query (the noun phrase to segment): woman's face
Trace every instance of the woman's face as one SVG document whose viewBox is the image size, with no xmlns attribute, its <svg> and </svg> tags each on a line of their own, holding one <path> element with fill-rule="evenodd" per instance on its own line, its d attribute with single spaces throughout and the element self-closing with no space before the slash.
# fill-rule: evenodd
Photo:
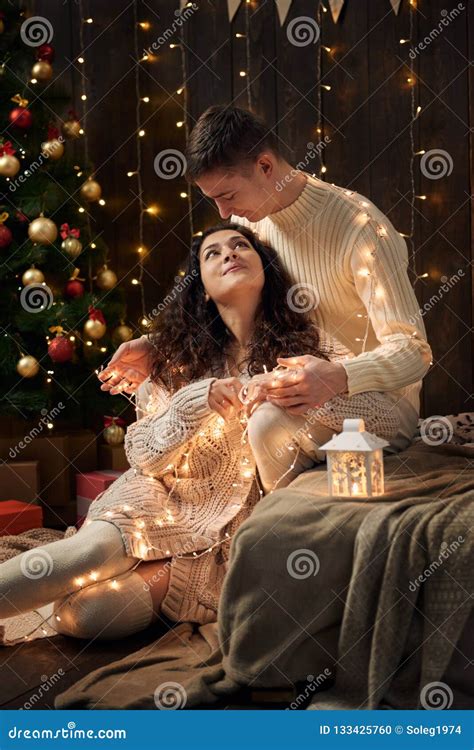
<svg viewBox="0 0 474 750">
<path fill-rule="evenodd" d="M 247 238 L 236 230 L 230 229 L 217 231 L 207 236 L 202 242 L 199 255 L 201 278 L 205 289 L 214 303 L 229 304 L 241 298 L 250 302 L 260 298 L 265 279 L 262 262 L 259 255 Z"/>
</svg>

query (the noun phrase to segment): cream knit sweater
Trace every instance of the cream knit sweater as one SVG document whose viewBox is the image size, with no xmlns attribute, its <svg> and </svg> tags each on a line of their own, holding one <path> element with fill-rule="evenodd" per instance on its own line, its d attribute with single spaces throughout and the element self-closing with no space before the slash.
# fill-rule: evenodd
<svg viewBox="0 0 474 750">
<path fill-rule="evenodd" d="M 231 220 L 249 227 L 276 250 L 283 264 L 299 285 L 308 285 L 306 296 L 315 300 L 314 317 L 317 325 L 340 341 L 356 356 L 343 363 L 347 374 L 349 395 L 370 391 L 384 391 L 395 401 L 405 397 L 419 414 L 421 381 L 429 368 L 432 355 L 418 304 L 407 274 L 408 255 L 405 241 L 382 212 L 364 196 L 307 175 L 307 182 L 300 196 L 289 206 L 255 223 L 234 215 Z M 298 286 L 293 292 L 296 299 Z"/>
<path fill-rule="evenodd" d="M 121 531 L 127 555 L 145 560 L 171 558 L 169 589 L 162 604 L 162 612 L 173 621 L 188 620 L 203 623 L 216 620 L 220 592 L 227 567 L 231 537 L 252 511 L 260 496 L 255 476 L 256 464 L 239 415 L 226 422 L 209 407 L 208 394 L 215 377 L 208 377 L 191 383 L 170 395 L 165 389 L 152 384 L 149 378 L 140 386 L 137 395 L 137 422 L 127 427 L 125 450 L 131 467 L 90 504 L 87 520 L 99 519 L 113 522 Z M 382 394 L 373 392 L 333 398 L 314 412 L 314 416 L 328 427 L 340 432 L 344 418 L 364 418 L 367 430 L 389 440 L 397 433 L 398 421 L 392 402 Z M 332 361 L 348 356 L 347 349 L 320 331 L 322 347 Z M 217 542 L 223 542 L 210 553 L 194 558 L 192 553 L 205 550 Z M 249 374 L 239 376 L 243 385 L 250 380 Z"/>
</svg>

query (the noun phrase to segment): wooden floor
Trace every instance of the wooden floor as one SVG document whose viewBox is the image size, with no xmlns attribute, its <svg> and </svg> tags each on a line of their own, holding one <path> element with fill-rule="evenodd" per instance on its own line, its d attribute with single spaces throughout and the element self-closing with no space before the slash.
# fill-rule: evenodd
<svg viewBox="0 0 474 750">
<path fill-rule="evenodd" d="M 80 679 L 94 670 L 121 658 L 150 644 L 166 632 L 166 627 L 161 625 L 162 630 L 157 632 L 157 624 L 123 640 L 113 641 L 91 642 L 59 635 L 9 647 L 0 647 L 0 709 L 54 709 L 54 699 Z M 233 696 L 232 700 L 213 705 L 211 709 L 278 709 L 285 708 L 291 699 L 286 693 L 282 698 L 275 696 L 262 702 L 255 695 L 243 692 Z"/>
</svg>

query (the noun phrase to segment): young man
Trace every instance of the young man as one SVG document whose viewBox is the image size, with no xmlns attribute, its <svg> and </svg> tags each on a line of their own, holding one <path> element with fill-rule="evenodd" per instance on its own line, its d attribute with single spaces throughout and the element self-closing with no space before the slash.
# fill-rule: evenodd
<svg viewBox="0 0 474 750">
<path fill-rule="evenodd" d="M 417 301 L 407 274 L 408 255 L 405 241 L 379 209 L 362 195 L 325 182 L 292 167 L 281 155 L 275 138 L 265 123 L 246 110 L 220 105 L 207 109 L 197 121 L 187 145 L 187 179 L 216 204 L 221 217 L 249 227 L 276 250 L 285 266 L 295 279 L 294 297 L 285 302 L 312 308 L 317 325 L 344 344 L 354 355 L 342 362 L 329 363 L 308 354 L 280 362 L 302 368 L 303 376 L 296 386 L 289 376 L 272 391 L 273 403 L 301 414 L 339 393 L 355 394 L 371 390 L 388 392 L 400 417 L 400 430 L 386 452 L 396 452 L 409 446 L 417 426 L 420 405 L 419 396 L 422 380 L 431 363 L 431 351 Z M 126 381 L 132 384 L 131 391 L 148 375 L 150 346 L 145 337 L 121 345 L 102 376 L 109 377 L 112 368 L 117 375 L 102 385 L 103 389 L 117 392 L 117 386 Z"/>
</svg>

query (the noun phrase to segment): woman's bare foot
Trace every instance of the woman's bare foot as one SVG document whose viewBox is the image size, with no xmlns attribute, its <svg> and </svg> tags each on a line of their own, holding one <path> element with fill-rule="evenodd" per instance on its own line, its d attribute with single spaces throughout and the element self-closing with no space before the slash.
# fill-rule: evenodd
<svg viewBox="0 0 474 750">
<path fill-rule="evenodd" d="M 147 584 L 152 598 L 153 604 L 154 614 L 151 622 L 155 622 L 160 617 L 161 604 L 168 590 L 170 574 L 171 559 L 165 559 L 161 560 L 144 561 L 135 569 Z"/>
</svg>

